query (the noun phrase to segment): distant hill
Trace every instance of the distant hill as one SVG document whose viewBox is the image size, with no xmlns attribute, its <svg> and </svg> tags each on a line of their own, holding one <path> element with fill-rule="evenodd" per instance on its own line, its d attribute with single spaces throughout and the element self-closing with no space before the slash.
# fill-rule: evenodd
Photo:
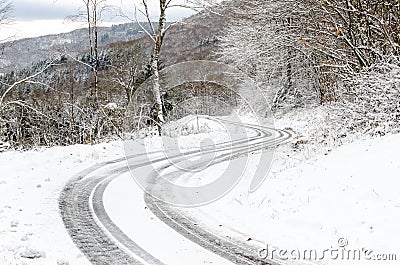
<svg viewBox="0 0 400 265">
<path fill-rule="evenodd" d="M 203 11 L 185 19 L 181 22 L 173 24 L 167 32 L 162 48 L 161 59 L 166 67 L 167 66 L 181 62 L 193 60 L 202 60 L 209 59 L 213 60 L 217 58 L 217 55 L 219 38 L 223 33 L 225 28 L 225 24 L 230 16 L 233 8 L 235 8 L 235 1 L 231 0 L 220 3 L 215 12 Z M 142 47 L 146 47 L 147 52 L 150 53 L 153 46 L 153 44 L 149 37 L 144 37 L 138 40 L 132 41 L 132 44 L 136 43 L 140 43 Z"/>
<path fill-rule="evenodd" d="M 220 4 L 218 11 L 221 15 L 204 11 L 185 19 L 181 22 L 174 24 L 168 31 L 163 47 L 163 53 L 162 58 L 165 65 L 169 65 L 178 62 L 197 59 L 207 59 L 212 58 L 218 41 L 218 37 L 223 31 L 226 18 L 224 14 L 228 16 L 235 1 L 227 1 Z M 5 48 L 2 55 L 0 55 L 0 73 L 5 73 L 13 71 L 18 71 L 31 66 L 37 62 L 45 60 L 54 57 L 58 58 L 62 54 L 69 54 L 73 56 L 87 52 L 87 29 L 83 28 L 68 33 L 56 34 L 32 38 L 23 39 L 8 43 L 4 43 Z M 108 27 L 99 27 L 99 47 L 105 50 L 111 45 L 122 43 L 126 46 L 129 42 L 136 43 L 139 41 L 149 52 L 153 45 L 140 26 L 136 23 L 127 23 Z M 149 24 L 143 23 L 144 28 L 149 31 Z"/>
<path fill-rule="evenodd" d="M 180 62 L 193 60 L 216 59 L 216 52 L 218 49 L 219 36 L 223 33 L 227 19 L 232 11 L 235 1 L 227 1 L 219 4 L 217 10 L 218 14 L 214 12 L 204 11 L 198 13 L 177 23 L 173 23 L 167 33 L 163 44 L 161 58 L 163 65 L 168 66 Z M 85 57 L 88 52 L 87 29 L 79 29 L 68 33 L 57 34 L 18 40 L 12 43 L 6 43 L 3 53 L 0 57 L 0 74 L 6 74 L 11 72 L 20 73 L 19 76 L 37 71 L 37 67 L 43 64 L 51 58 L 57 59 L 63 57 L 68 59 L 68 56 L 62 56 L 68 54 L 72 56 L 81 58 Z M 138 23 L 128 23 L 107 27 L 103 27 L 99 28 L 99 49 L 106 59 L 109 50 L 121 47 L 123 50 L 131 46 L 140 45 L 143 53 L 146 54 L 149 61 L 154 44 L 150 38 L 145 33 Z M 143 23 L 143 26 L 150 31 L 150 27 L 147 23 Z M 154 29 L 158 24 L 154 22 Z"/>
<path fill-rule="evenodd" d="M 149 66 L 154 42 L 133 24 L 100 29 L 99 71 L 97 104 L 104 107 L 110 104 L 117 105 L 116 109 L 108 110 L 105 116 L 92 103 L 91 93 L 94 82 L 92 69 L 77 61 L 88 62 L 89 57 L 85 42 L 86 38 L 86 30 L 79 30 L 69 33 L 22 40 L 15 43 L 11 48 L 7 48 L 2 61 L 8 63 L 0 76 L 0 93 L 16 80 L 20 80 L 44 69 L 49 62 L 48 58 L 53 54 L 57 61 L 57 65 L 47 69 L 30 82 L 21 84 L 10 92 L 7 100 L 22 101 L 24 105 L 14 104 L 9 105 L 9 111 L 2 112 L 0 118 L 8 122 L 4 137 L 5 141 L 24 146 L 77 144 L 91 142 L 93 135 L 101 139 L 117 135 L 116 128 L 123 125 L 125 112 L 129 105 L 132 94 L 151 74 Z M 162 50 L 160 67 L 169 66 L 183 61 L 217 59 L 220 37 L 224 32 L 226 22 L 229 18 L 233 1 L 229 1 L 216 8 L 219 14 L 203 11 L 171 26 L 167 33 Z M 191 97 L 191 93 L 185 93 L 185 89 L 194 89 L 190 86 L 177 87 L 174 93 L 170 93 L 167 99 L 174 98 Z M 75 54 L 75 61 L 62 53 Z M 147 104 L 146 115 L 151 115 L 151 106 Z"/>
<path fill-rule="evenodd" d="M 162 50 L 162 58 L 167 66 L 168 65 L 180 62 L 201 59 L 215 59 L 215 53 L 218 49 L 218 45 L 219 36 L 222 34 L 225 27 L 226 17 L 222 15 L 228 11 L 225 6 L 221 6 L 221 15 L 216 14 L 205 11 L 201 12 L 186 19 L 181 23 L 172 26 L 166 35 Z"/>
<path fill-rule="evenodd" d="M 49 35 L 33 38 L 22 39 L 12 42 L 4 43 L 4 49 L 3 53 L 0 57 L 0 72 L 7 72 L 19 70 L 29 66 L 33 63 L 37 61 L 50 58 L 54 56 L 67 53 L 74 56 L 86 50 L 88 46 L 87 39 L 87 29 L 83 28 L 66 33 Z M 126 23 L 124 24 L 116 25 L 109 27 L 100 27 L 98 35 L 99 37 L 99 47 L 103 47 L 109 44 L 117 42 L 135 40 L 143 37 L 145 34 L 141 28 L 137 23 Z M 143 26 L 148 27 L 148 23 L 144 23 Z"/>
</svg>

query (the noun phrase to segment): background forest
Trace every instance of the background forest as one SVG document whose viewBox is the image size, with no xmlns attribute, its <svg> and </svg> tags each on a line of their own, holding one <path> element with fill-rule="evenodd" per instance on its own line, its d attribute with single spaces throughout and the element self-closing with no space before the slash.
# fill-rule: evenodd
<svg viewBox="0 0 400 265">
<path fill-rule="evenodd" d="M 170 24 L 160 54 L 159 69 L 184 61 L 206 59 L 215 60 L 233 65 L 250 76 L 264 92 L 275 116 L 283 115 L 292 110 L 301 111 L 307 108 L 323 108 L 330 113 L 331 121 L 335 128 L 329 137 L 339 138 L 351 133 L 383 135 L 389 132 L 398 132 L 400 119 L 400 5 L 398 0 L 280 0 L 275 1 L 257 0 L 253 1 L 233 0 L 222 2 L 211 9 L 205 9 L 182 22 Z M 123 122 L 135 91 L 144 81 L 153 75 L 152 39 L 142 32 L 158 24 L 146 24 L 144 29 L 134 23 L 119 26 L 119 34 L 110 34 L 107 29 L 92 28 L 88 35 L 69 36 L 68 45 L 61 41 L 49 50 L 47 56 L 41 51 L 41 60 L 26 55 L 22 63 L 10 64 L 19 53 L 12 52 L 14 46 L 10 43 L 4 46 L 3 63 L 0 84 L 0 141 L 13 148 L 95 143 L 124 136 Z M 180 92 L 164 94 L 163 104 L 169 104 L 173 107 L 179 94 L 179 100 L 185 100 Z M 6 1 L 1 1 L 1 13 L 7 15 L 10 11 Z M 195 91 L 199 87 L 187 85 L 181 88 L 185 91 Z M 147 106 L 146 115 L 151 116 L 155 106 Z M 83 42 L 79 45 L 70 45 L 77 39 Z M 34 45 L 33 39 L 23 45 Z M 185 93 L 189 98 L 194 93 Z M 170 116 L 168 121 L 178 117 Z M 41 43 L 47 41 L 42 36 Z"/>
</svg>

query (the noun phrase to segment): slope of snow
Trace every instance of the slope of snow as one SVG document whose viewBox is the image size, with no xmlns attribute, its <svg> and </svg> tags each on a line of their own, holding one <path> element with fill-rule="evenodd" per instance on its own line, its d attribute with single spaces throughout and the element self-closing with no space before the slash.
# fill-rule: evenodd
<svg viewBox="0 0 400 265">
<path fill-rule="evenodd" d="M 94 146 L 77 145 L 66 147 L 56 147 L 23 152 L 11 151 L 0 153 L 0 265 L 27 264 L 49 265 L 59 264 L 80 265 L 90 264 L 80 251 L 76 248 L 66 231 L 59 214 L 58 203 L 58 197 L 65 184 L 79 172 L 91 166 L 101 162 L 124 157 L 123 142 L 113 142 Z M 183 151 L 201 147 L 197 145 L 203 140 L 205 131 L 217 142 L 230 140 L 229 135 L 224 134 L 220 124 L 209 120 L 200 120 L 200 123 L 189 117 L 182 122 L 187 125 L 178 141 L 179 146 Z M 193 252 L 200 261 L 201 257 L 211 260 L 215 264 L 220 264 L 226 262 L 219 257 L 202 249 L 198 246 L 192 246 Z M 146 142 L 149 151 L 161 150 L 162 142 L 158 137 L 147 137 Z M 164 225 L 162 224 L 160 237 L 172 240 L 169 234 L 176 234 Z M 143 191 L 138 187 L 134 186 L 136 193 L 130 195 L 143 201 Z M 163 253 L 173 253 L 170 248 L 175 248 L 177 244 L 170 244 L 164 247 Z M 187 240 L 176 233 L 184 242 L 177 245 L 188 244 Z M 190 247 L 182 246 L 183 251 L 190 251 Z M 120 197 L 109 199 L 114 202 Z M 155 221 L 155 216 L 149 217 Z M 181 256 L 171 257 L 177 259 Z M 196 128 L 199 124 L 202 128 Z M 128 179 L 133 182 L 132 178 Z"/>
<path fill-rule="evenodd" d="M 348 250 L 369 249 L 374 254 L 396 254 L 397 236 L 400 232 L 397 222 L 400 218 L 400 194 L 397 187 L 400 162 L 396 147 L 400 146 L 400 134 L 373 139 L 364 139 L 330 151 L 337 143 L 310 142 L 329 133 L 329 117 L 322 111 L 309 110 L 305 115 L 289 114 L 276 122 L 278 128 L 291 128 L 295 131 L 293 143 L 278 147 L 268 179 L 254 195 L 247 192 L 252 175 L 248 175 L 230 194 L 218 201 L 206 206 L 190 209 L 181 209 L 210 230 L 224 237 L 236 238 L 240 243 L 253 245 L 257 248 L 296 250 L 314 249 L 319 251 L 338 248 L 338 244 L 345 242 Z M 69 179 L 82 170 L 102 161 L 109 160 L 123 156 L 123 149 L 121 141 L 93 146 L 57 147 L 26 152 L 10 152 L 0 153 L 0 264 L 60 264 L 81 265 L 90 264 L 74 245 L 65 230 L 59 214 L 57 200 L 60 192 Z M 190 149 L 201 141 L 204 133 L 181 137 L 183 149 Z M 120 208 L 111 205 L 119 203 L 118 198 L 109 197 L 104 201 L 108 209 L 113 209 L 121 216 Z M 351 264 L 355 262 L 324 258 L 318 264 Z M 122 179 L 109 187 L 115 191 L 121 190 L 118 185 L 124 186 Z M 154 149 L 160 148 L 156 136 L 149 140 Z M 221 171 L 221 164 L 206 170 L 211 173 Z M 213 138 L 223 141 L 227 137 L 214 132 Z M 258 166 L 250 161 L 249 170 Z M 124 217 L 120 217 L 119 223 L 124 224 Z M 365 264 L 365 260 L 361 260 L 358 264 Z M 287 264 L 294 264 L 290 259 Z"/>
<path fill-rule="evenodd" d="M 80 145 L 67 147 L 57 147 L 25 152 L 8 151 L 10 152 L 0 153 L 0 264 L 5 265 L 27 264 L 54 265 L 58 263 L 67 262 L 71 265 L 81 265 L 90 264 L 75 246 L 66 231 L 59 215 L 58 204 L 58 197 L 60 192 L 69 179 L 82 170 L 102 161 L 108 160 L 123 156 L 122 143 L 110 143 L 93 146 L 84 146 Z"/>
<path fill-rule="evenodd" d="M 400 167 L 400 157 L 397 149 L 400 145 L 400 135 L 391 135 L 380 138 L 360 140 L 343 146 L 333 151 L 305 161 L 285 169 L 285 161 L 284 154 L 294 155 L 283 148 L 277 151 L 277 157 L 268 178 L 261 188 L 254 194 L 247 193 L 247 182 L 240 186 L 229 196 L 215 203 L 196 209 L 184 210 L 201 221 L 219 234 L 236 237 L 243 243 L 251 244 L 259 249 L 268 248 L 271 256 L 271 249 L 293 251 L 317 250 L 318 264 L 364 264 L 368 262 L 373 263 L 382 258 L 400 259 L 397 246 L 400 229 L 398 222 L 400 218 L 400 194 L 398 190 Z M 352 253 L 350 259 L 327 255 L 323 250 L 355 251 L 357 255 L 354 261 Z M 294 263 L 287 255 L 275 255 L 275 260 L 284 259 L 290 264 Z M 385 262 L 380 260 L 378 264 L 394 264 L 393 260 Z M 396 257 L 378 256 L 396 254 Z M 362 253 L 359 261 L 358 253 Z"/>
<path fill-rule="evenodd" d="M 143 199 L 143 191 L 135 182 L 129 172 L 125 173 L 110 183 L 105 192 L 103 198 L 106 211 L 115 224 L 128 236 L 136 243 L 153 256 L 160 260 L 165 264 L 185 264 L 198 265 L 205 264 L 226 265 L 231 263 L 219 256 L 203 248 L 177 233 L 172 229 L 156 217 L 147 207 Z"/>
</svg>

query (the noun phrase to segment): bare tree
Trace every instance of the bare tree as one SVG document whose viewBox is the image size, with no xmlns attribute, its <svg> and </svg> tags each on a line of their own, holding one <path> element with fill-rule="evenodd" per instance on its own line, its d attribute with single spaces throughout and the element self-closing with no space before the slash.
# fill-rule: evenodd
<svg viewBox="0 0 400 265">
<path fill-rule="evenodd" d="M 139 44 L 130 44 L 130 45 L 118 47 L 111 48 L 109 51 L 109 55 L 111 62 L 105 78 L 106 85 L 114 87 L 121 90 L 125 92 L 126 100 L 126 107 L 130 104 L 133 95 L 136 90 L 139 86 L 145 79 L 145 74 L 142 69 L 142 66 L 145 60 L 145 56 L 143 51 L 143 47 Z"/>
<path fill-rule="evenodd" d="M 10 22 L 10 18 L 12 9 L 12 5 L 10 1 L 8 0 L 0 0 L 0 29 L 1 31 L 2 27 Z M 4 46 L 3 44 L 0 44 L 0 52 L 2 53 Z M 6 41 L 6 39 L 2 39 L 0 42 L 2 42 Z"/>
<path fill-rule="evenodd" d="M 174 7 L 187 8 L 195 10 L 199 10 L 205 8 L 211 10 L 211 6 L 214 4 L 211 0 L 207 1 L 197 0 L 188 0 L 184 1 L 170 0 L 158 0 L 158 21 L 156 22 L 157 28 L 154 27 L 150 13 L 148 0 L 141 0 L 141 8 L 135 7 L 136 11 L 140 12 L 147 20 L 150 27 L 150 32 L 148 31 L 142 26 L 142 28 L 150 37 L 154 44 L 152 55 L 151 69 L 152 71 L 152 90 L 154 98 L 156 115 L 156 121 L 159 133 L 161 136 L 161 125 L 165 122 L 160 89 L 160 80 L 159 67 L 161 50 L 166 33 L 173 24 L 166 26 L 167 14 L 167 10 Z M 136 21 L 141 25 L 141 24 L 136 17 Z"/>
<path fill-rule="evenodd" d="M 107 4 L 107 0 L 82 0 L 84 6 L 82 12 L 68 18 L 74 20 L 80 19 L 84 19 L 87 25 L 88 35 L 89 60 L 85 64 L 90 67 L 93 72 L 93 76 L 94 80 L 93 84 L 90 89 L 90 95 L 96 105 L 98 99 L 99 79 L 98 74 L 100 63 L 99 57 L 98 38 L 98 27 L 104 13 L 112 8 L 112 7 Z"/>
<path fill-rule="evenodd" d="M 229 19 L 228 25 L 221 39 L 221 60 L 233 64 L 250 75 L 264 90 L 273 108 L 303 104 L 305 102 L 313 103 L 318 101 L 317 84 L 315 67 L 319 62 L 305 40 L 309 7 L 303 1 L 291 0 L 268 1 L 261 0 L 252 2 L 242 1 L 237 2 L 233 17 Z"/>
<path fill-rule="evenodd" d="M 157 31 L 154 31 L 154 28 L 152 28 L 153 32 L 154 49 L 153 49 L 151 66 L 153 77 L 152 76 L 153 86 L 153 92 L 155 103 L 156 114 L 159 131 L 161 135 L 161 124 L 164 123 L 164 117 L 160 89 L 159 75 L 159 71 L 158 67 L 160 58 L 161 49 L 167 29 L 165 26 L 166 20 L 166 13 L 168 6 L 171 2 L 166 0 L 159 0 L 159 18 L 157 27 Z M 145 9 L 145 13 L 150 25 L 151 24 L 148 7 L 147 0 L 143 0 L 143 4 Z"/>
<path fill-rule="evenodd" d="M 9 117 L 14 115 L 12 109 L 16 107 L 26 110 L 28 110 L 38 115 L 43 117 L 48 118 L 45 114 L 27 102 L 19 96 L 19 91 L 21 90 L 21 86 L 28 85 L 37 86 L 35 85 L 46 87 L 44 86 L 48 86 L 39 79 L 47 70 L 56 65 L 53 61 L 49 63 L 46 63 L 43 67 L 35 72 L 24 77 L 20 77 L 11 75 L 12 78 L 6 82 L 0 81 L 0 132 L 2 132 L 5 127 L 9 127 L 8 121 L 4 117 Z M 23 125 L 20 125 L 19 129 L 24 130 Z M 11 95 L 15 92 L 18 96 Z M 22 114 L 21 117 L 23 119 L 25 118 Z"/>
<path fill-rule="evenodd" d="M 322 1 L 314 0 L 257 0 L 252 2 L 244 1 L 238 1 L 236 11 L 228 26 L 222 42 L 222 58 L 226 61 L 232 62 L 257 79 L 267 92 L 271 93 L 271 105 L 278 105 L 297 95 L 311 94 L 318 95 L 320 103 L 338 99 L 336 91 L 342 84 L 343 80 L 391 55 L 398 56 L 400 51 L 399 27 L 400 19 L 400 11 L 398 1 L 388 0 L 379 1 L 373 0 L 326 0 Z"/>
<path fill-rule="evenodd" d="M 8 24 L 10 17 L 12 9 L 12 5 L 9 0 L 0 0 L 0 26 L 2 26 L 6 24 Z"/>
<path fill-rule="evenodd" d="M 32 80 L 37 77 L 43 73 L 48 69 L 54 65 L 55 64 L 49 63 L 51 64 L 47 64 L 44 68 L 37 72 L 20 80 L 16 81 L 11 84 L 1 84 L 7 87 L 4 90 L 0 95 L 0 112 L 3 111 L 6 106 L 7 105 L 13 103 L 19 103 L 15 101 L 11 102 L 5 102 L 6 97 L 14 88 L 18 87 L 18 85 L 25 83 L 33 83 L 37 84 L 38 82 Z"/>
<path fill-rule="evenodd" d="M 3 26 L 9 22 L 10 12 L 11 14 L 12 7 L 9 1 L 7 0 L 0 0 L 0 32 L 3 27 Z M 2 119 L 2 114 L 4 107 L 3 101 L 7 91 L 4 88 L 4 92 L 0 87 L 0 137 L 0 152 L 1 150 L 1 134 L 3 134 L 4 121 Z M 0 43 L 0 51 L 1 55 L 3 53 L 4 45 Z M 2 42 L 6 41 L 4 39 L 0 41 Z"/>
</svg>

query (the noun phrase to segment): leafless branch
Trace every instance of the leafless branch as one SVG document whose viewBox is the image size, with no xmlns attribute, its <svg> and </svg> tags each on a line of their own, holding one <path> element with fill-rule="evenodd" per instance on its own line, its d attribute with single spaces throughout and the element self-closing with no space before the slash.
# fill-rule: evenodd
<svg viewBox="0 0 400 265">
<path fill-rule="evenodd" d="M 0 99 L 0 110 L 4 109 L 3 108 L 4 100 L 8 93 L 16 87 L 21 84 L 29 82 L 33 79 L 44 73 L 45 71 L 54 66 L 56 65 L 58 65 L 53 62 L 46 65 L 46 66 L 39 71 L 29 76 L 17 81 L 10 85 L 9 86 L 2 95 Z"/>
</svg>

